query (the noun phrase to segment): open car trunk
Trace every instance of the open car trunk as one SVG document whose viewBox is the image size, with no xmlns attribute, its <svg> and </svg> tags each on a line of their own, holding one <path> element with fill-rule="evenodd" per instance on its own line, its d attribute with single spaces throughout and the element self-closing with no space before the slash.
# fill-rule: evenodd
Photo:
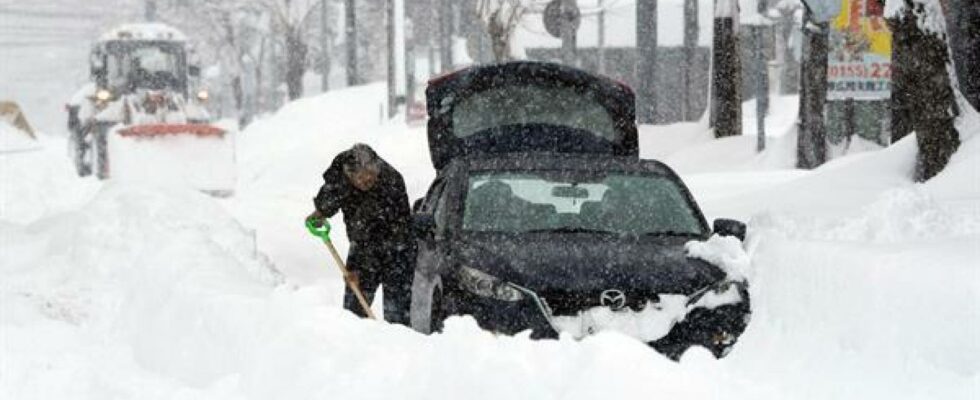
<svg viewBox="0 0 980 400">
<path fill-rule="evenodd" d="M 427 89 L 428 137 L 432 162 L 438 171 L 455 158 L 476 153 L 547 152 L 589 154 L 603 154 L 638 157 L 637 129 L 635 123 L 635 96 L 627 85 L 563 65 L 535 62 L 512 62 L 503 64 L 471 67 L 431 80 Z"/>
</svg>

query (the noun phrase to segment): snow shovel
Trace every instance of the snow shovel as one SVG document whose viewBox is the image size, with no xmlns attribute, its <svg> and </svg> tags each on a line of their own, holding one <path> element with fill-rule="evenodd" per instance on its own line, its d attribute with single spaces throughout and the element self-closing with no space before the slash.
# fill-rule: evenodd
<svg viewBox="0 0 980 400">
<path fill-rule="evenodd" d="M 333 245 L 329 236 L 330 230 L 330 226 L 328 222 L 324 220 L 320 226 L 316 225 L 315 219 L 311 218 L 306 220 L 306 227 L 311 234 L 321 239 L 328 249 L 341 271 L 345 281 L 348 286 L 354 293 L 366 315 L 372 319 L 376 319 L 356 279 L 348 270 L 336 249 Z"/>
</svg>

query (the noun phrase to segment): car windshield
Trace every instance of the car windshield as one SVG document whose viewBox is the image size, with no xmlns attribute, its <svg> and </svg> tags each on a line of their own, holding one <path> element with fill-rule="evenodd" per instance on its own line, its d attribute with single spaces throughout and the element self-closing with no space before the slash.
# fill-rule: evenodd
<svg viewBox="0 0 980 400">
<path fill-rule="evenodd" d="M 570 176 L 566 174 L 531 173 L 479 173 L 470 176 L 464 208 L 463 227 L 465 231 L 516 233 L 541 232 L 588 232 L 645 235 L 683 235 L 698 236 L 704 233 L 700 220 L 677 184 L 665 177 L 653 175 L 634 175 L 623 173 L 613 173 L 597 176 Z"/>
<path fill-rule="evenodd" d="M 552 87 L 536 85 L 504 85 L 491 88 L 472 95 L 460 101 L 453 109 L 453 131 L 456 136 L 464 138 L 485 130 L 503 126 L 537 124 L 567 127 L 590 132 L 600 137 L 613 141 L 618 140 L 618 132 L 609 111 L 601 104 L 594 93 L 579 90 L 569 87 Z"/>
</svg>

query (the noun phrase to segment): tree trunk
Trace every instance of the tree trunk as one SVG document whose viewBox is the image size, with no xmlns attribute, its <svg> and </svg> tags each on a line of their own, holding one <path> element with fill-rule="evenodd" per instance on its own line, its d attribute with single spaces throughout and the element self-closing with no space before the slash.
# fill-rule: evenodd
<svg viewBox="0 0 980 400">
<path fill-rule="evenodd" d="M 920 17 L 931 9 L 921 7 L 921 1 L 905 0 L 905 7 L 898 15 L 888 19 L 895 41 L 903 44 L 894 48 L 897 55 L 893 68 L 903 78 L 901 86 L 893 88 L 892 100 L 898 110 L 907 110 L 909 126 L 916 134 L 918 150 L 915 179 L 921 182 L 930 179 L 943 169 L 960 144 L 959 135 L 953 124 L 958 111 L 947 66 L 950 62 L 945 33 L 921 26 Z M 930 15 L 931 18 L 942 18 L 942 15 Z"/>
<path fill-rule="evenodd" d="M 301 97 L 303 93 L 303 78 L 306 68 L 306 60 L 307 46 L 303 40 L 301 30 L 297 27 L 288 27 L 286 30 L 286 53 L 287 63 L 286 76 L 287 92 L 290 100 L 294 100 Z"/>
<path fill-rule="evenodd" d="M 319 63 L 321 78 L 321 92 L 327 92 L 329 89 L 329 77 L 331 66 L 330 48 L 331 44 L 329 30 L 328 7 L 327 0 L 320 0 L 319 8 L 320 24 L 320 45 L 321 47 Z"/>
<path fill-rule="evenodd" d="M 797 141 L 797 167 L 805 169 L 815 168 L 826 162 L 827 155 L 826 127 L 824 121 L 824 109 L 826 101 L 828 83 L 827 78 L 829 42 L 828 31 L 829 27 L 828 23 L 816 23 L 810 20 L 808 10 L 803 23 L 804 46 L 803 51 L 803 62 L 801 74 L 801 85 L 799 120 L 799 131 Z"/>
<path fill-rule="evenodd" d="M 397 68 L 396 64 L 397 60 L 396 51 L 396 41 L 395 0 L 385 0 L 386 49 L 386 61 L 387 69 L 386 73 L 387 89 L 387 116 L 389 119 L 393 117 L 397 110 L 397 106 L 396 102 L 397 98 Z"/>
<path fill-rule="evenodd" d="M 657 31 L 657 0 L 637 0 L 636 5 L 636 41 L 639 60 L 638 77 L 639 86 L 637 96 L 637 119 L 639 123 L 650 124 L 655 123 L 657 119 L 657 92 L 656 88 L 657 66 L 657 48 L 658 44 Z"/>
<path fill-rule="evenodd" d="M 360 77 L 358 69 L 358 64 L 357 49 L 358 45 L 357 38 L 357 29 L 355 0 L 345 0 L 345 42 L 347 53 L 346 67 L 347 83 L 348 86 L 354 86 L 360 84 Z"/>
<path fill-rule="evenodd" d="M 951 48 L 953 53 L 953 60 L 957 72 L 960 89 L 967 100 L 974 108 L 980 110 L 980 62 L 980 4 L 975 0 L 949 0 L 951 20 L 949 24 Z"/>
<path fill-rule="evenodd" d="M 714 24 L 711 100 L 711 115 L 710 122 L 717 138 L 738 135 L 742 134 L 741 108 L 741 68 L 737 32 L 737 21 L 736 0 L 716 0 L 715 6 L 716 10 Z"/>
<path fill-rule="evenodd" d="M 454 28 L 453 5 L 452 0 L 437 0 L 439 4 L 438 16 L 439 30 L 439 39 L 440 57 L 441 71 L 450 71 L 453 67 L 453 51 L 452 47 L 453 41 Z"/>
<path fill-rule="evenodd" d="M 144 9 L 144 17 L 147 22 L 155 22 L 157 19 L 157 5 L 156 0 L 145 0 Z"/>
<path fill-rule="evenodd" d="M 690 121 L 696 120 L 698 116 L 693 103 L 694 94 L 692 84 L 692 73 L 694 69 L 694 59 L 698 45 L 699 35 L 698 12 L 698 0 L 685 0 L 684 5 L 684 34 L 683 41 L 684 63 L 684 71 L 682 71 L 683 87 L 683 120 Z"/>
</svg>

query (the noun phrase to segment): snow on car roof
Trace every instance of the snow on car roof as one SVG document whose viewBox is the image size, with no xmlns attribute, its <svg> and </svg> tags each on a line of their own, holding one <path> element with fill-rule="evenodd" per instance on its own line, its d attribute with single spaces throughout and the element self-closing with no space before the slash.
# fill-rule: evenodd
<svg viewBox="0 0 980 400">
<path fill-rule="evenodd" d="M 159 23 L 132 23 L 121 25 L 107 32 L 100 37 L 100 41 L 119 40 L 153 40 L 176 41 L 186 41 L 187 37 L 180 31 L 175 28 L 165 24 Z"/>
</svg>

